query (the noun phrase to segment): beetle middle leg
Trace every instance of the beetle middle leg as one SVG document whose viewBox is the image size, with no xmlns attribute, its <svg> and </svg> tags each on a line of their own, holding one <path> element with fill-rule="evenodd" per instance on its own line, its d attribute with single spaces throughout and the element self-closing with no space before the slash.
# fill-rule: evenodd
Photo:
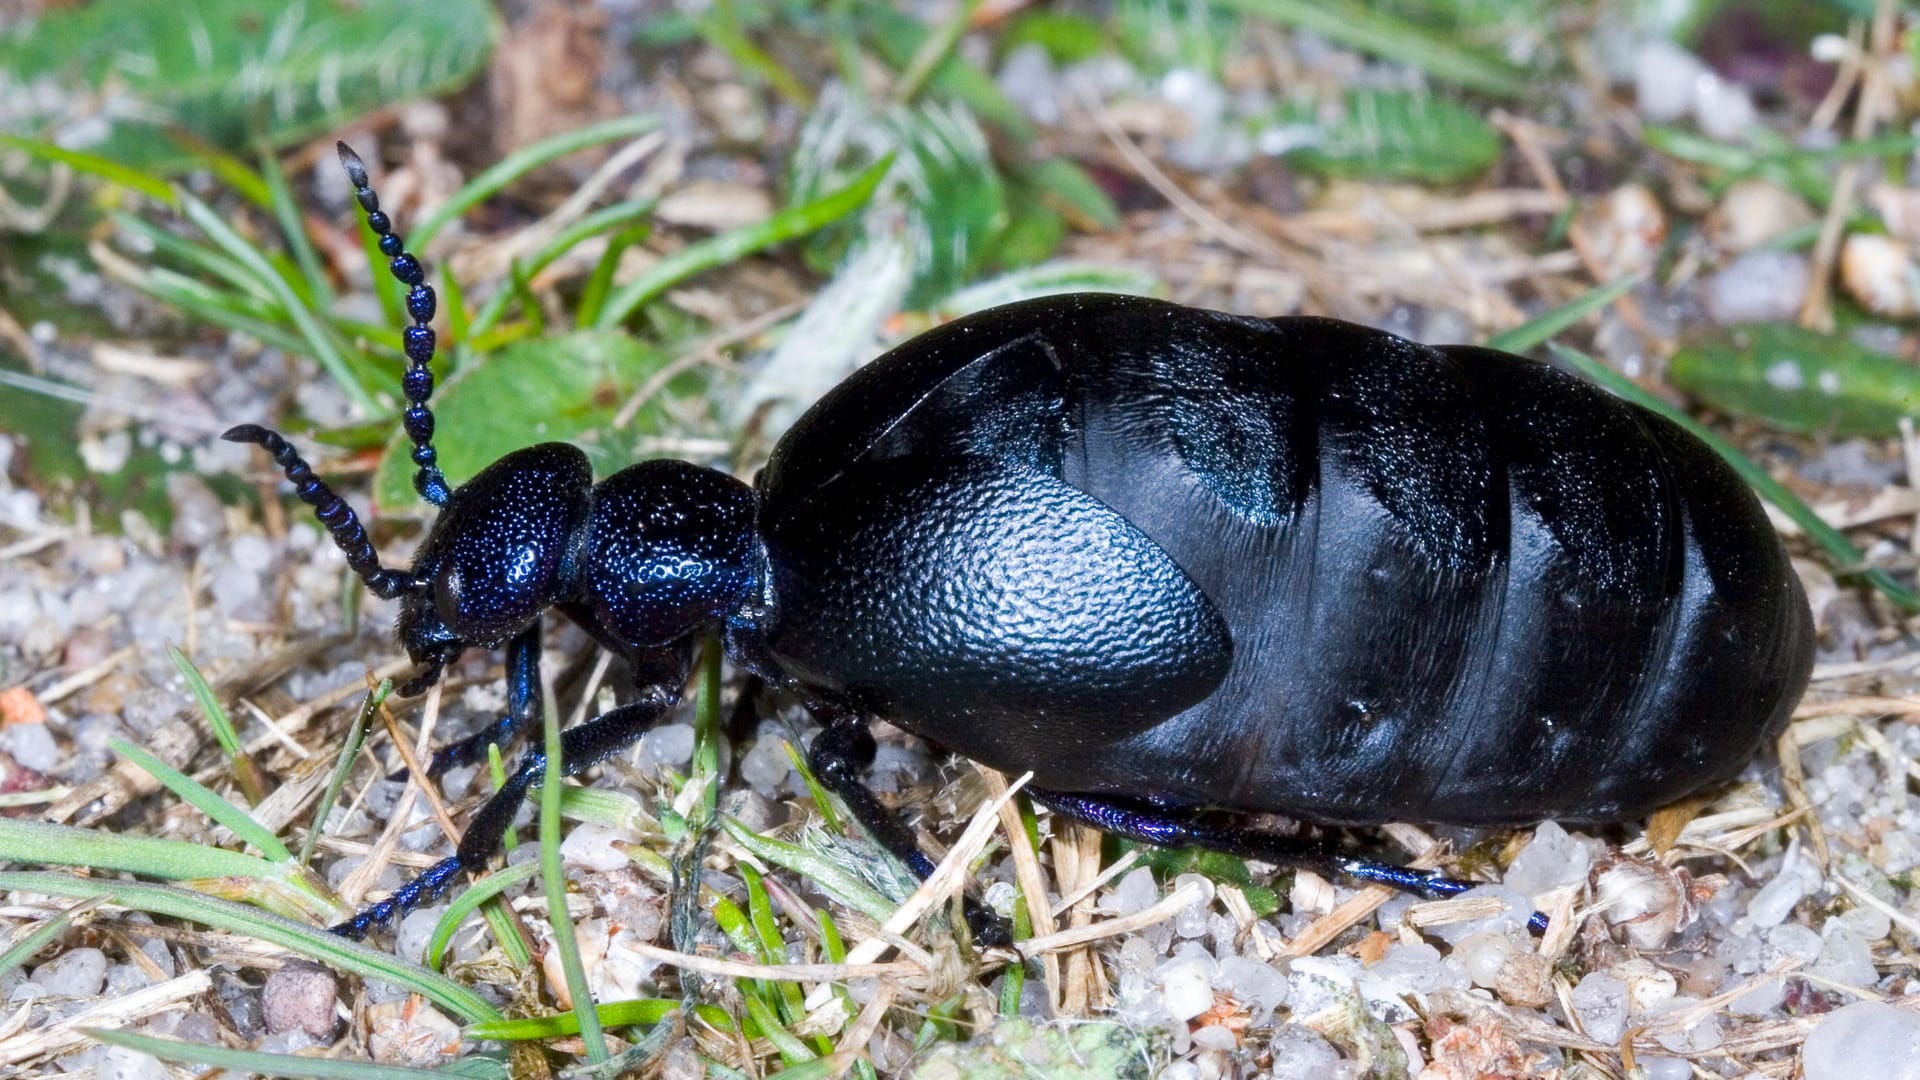
<svg viewBox="0 0 1920 1080">
<path fill-rule="evenodd" d="M 1167 847 L 1198 847 L 1270 863 L 1316 869 L 1427 896 L 1448 897 L 1467 891 L 1476 885 L 1431 873 L 1340 854 L 1327 841 L 1283 836 L 1266 831 L 1228 825 L 1212 825 L 1192 819 L 1191 813 L 1122 798 L 1064 793 L 1028 787 L 1030 797 L 1057 813 L 1127 839 Z M 1546 929 L 1546 917 L 1537 911 L 1529 917 L 1529 928 L 1539 934 Z"/>
<path fill-rule="evenodd" d="M 934 861 L 921 850 L 913 833 L 865 784 L 865 775 L 875 758 L 877 747 L 866 719 L 851 715 L 837 715 L 828 720 L 826 727 L 815 737 L 809 752 L 809 766 L 823 785 L 839 797 L 865 830 L 923 881 L 937 869 Z M 1006 921 L 969 895 L 963 898 L 964 912 L 975 942 L 983 946 L 1011 945 L 1011 931 Z"/>
<path fill-rule="evenodd" d="M 475 814 L 457 846 L 455 855 L 436 863 L 387 897 L 332 928 L 334 933 L 354 940 L 442 896 L 462 871 L 478 872 L 499 850 L 526 794 L 540 786 L 547 765 L 544 746 L 528 747 L 502 787 Z M 674 677 L 640 687 L 634 700 L 561 733 L 563 775 L 574 776 L 631 746 L 680 700 L 686 673 L 684 662 Z"/>
</svg>

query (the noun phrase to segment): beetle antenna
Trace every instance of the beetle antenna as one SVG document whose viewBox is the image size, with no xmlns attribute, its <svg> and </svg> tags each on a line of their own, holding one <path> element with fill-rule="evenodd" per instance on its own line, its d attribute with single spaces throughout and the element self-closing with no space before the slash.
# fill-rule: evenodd
<svg viewBox="0 0 1920 1080">
<path fill-rule="evenodd" d="M 336 142 L 337 152 L 370 228 L 377 236 L 379 250 L 389 258 L 389 270 L 397 280 L 409 287 L 405 307 L 414 324 L 403 329 L 403 348 L 409 362 L 401 383 L 408 405 L 403 415 L 404 427 L 414 447 L 411 457 L 418 467 L 413 484 L 423 499 L 436 506 L 446 505 L 450 488 L 437 464 L 437 455 L 432 445 L 434 418 L 427 404 L 435 383 L 430 365 L 437 340 L 430 324 L 437 308 L 434 290 L 424 283 L 424 271 L 417 257 L 406 251 L 402 238 L 393 231 L 391 218 L 381 210 L 363 161 L 345 142 Z"/>
<path fill-rule="evenodd" d="M 265 449 L 295 487 L 298 497 L 312 508 L 320 522 L 327 527 L 335 543 L 345 554 L 349 565 L 375 595 L 385 599 L 391 599 L 412 590 L 417 582 L 410 573 L 383 567 L 360 521 L 350 505 L 313 474 L 310 467 L 278 432 L 253 424 L 243 424 L 230 429 L 221 436 L 224 440 L 258 445 Z"/>
</svg>

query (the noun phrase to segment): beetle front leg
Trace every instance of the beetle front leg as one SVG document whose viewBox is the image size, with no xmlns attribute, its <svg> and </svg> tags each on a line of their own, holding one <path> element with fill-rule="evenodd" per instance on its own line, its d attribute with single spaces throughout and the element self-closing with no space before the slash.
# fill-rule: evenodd
<svg viewBox="0 0 1920 1080">
<path fill-rule="evenodd" d="M 426 771 L 430 778 L 437 778 L 449 769 L 484 761 L 488 745 L 499 745 L 504 753 L 538 717 L 540 704 L 539 668 L 541 653 L 541 626 L 537 622 L 508 642 L 505 659 L 507 695 L 507 710 L 492 724 L 466 737 L 443 746 L 433 754 Z M 405 780 L 408 771 L 403 767 L 389 774 L 388 780 Z"/>
<path fill-rule="evenodd" d="M 875 758 L 877 747 L 867 722 L 859 717 L 833 717 L 814 740 L 809 753 L 809 764 L 816 777 L 843 802 L 867 832 L 923 881 L 932 875 L 937 865 L 921 850 L 911 830 L 866 786 L 865 775 Z M 1007 922 L 970 896 L 963 897 L 963 909 L 976 945 L 1002 946 L 1011 944 L 1011 931 Z"/>
<path fill-rule="evenodd" d="M 541 784 L 546 766 L 544 747 L 529 747 L 503 785 L 474 816 L 457 847 L 456 854 L 433 865 L 386 898 L 332 928 L 332 933 L 355 939 L 441 897 L 462 871 L 481 871 L 499 850 L 525 796 Z M 562 732 L 562 766 L 565 776 L 574 776 L 631 746 L 680 700 L 685 674 L 679 678 L 642 687 L 636 700 Z"/>
<path fill-rule="evenodd" d="M 1056 813 L 1128 839 L 1165 847 L 1196 847 L 1282 865 L 1312 868 L 1431 897 L 1450 897 L 1474 888 L 1474 884 L 1426 872 L 1340 854 L 1326 841 L 1290 837 L 1243 827 L 1209 825 L 1192 819 L 1179 810 L 1118 798 L 1057 792 L 1028 787 L 1029 796 Z M 1529 928 L 1538 934 L 1546 930 L 1546 917 L 1537 911 L 1530 916 Z"/>
</svg>

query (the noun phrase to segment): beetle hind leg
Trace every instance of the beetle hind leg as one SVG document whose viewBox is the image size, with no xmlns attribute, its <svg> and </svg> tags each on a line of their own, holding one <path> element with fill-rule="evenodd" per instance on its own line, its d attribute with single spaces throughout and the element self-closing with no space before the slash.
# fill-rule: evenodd
<svg viewBox="0 0 1920 1080">
<path fill-rule="evenodd" d="M 920 849 L 914 834 L 865 784 L 865 773 L 874 760 L 877 748 L 866 720 L 854 717 L 835 718 L 816 737 L 809 752 L 809 766 L 821 783 L 841 799 L 865 830 L 923 881 L 934 873 L 937 864 Z M 971 896 L 963 897 L 964 912 L 976 945 L 992 947 L 1012 944 L 1011 930 L 1007 922 Z"/>
<path fill-rule="evenodd" d="M 1343 855 L 1325 840 L 1290 837 L 1244 827 L 1213 825 L 1192 819 L 1187 812 L 1121 798 L 1056 792 L 1028 787 L 1028 796 L 1057 813 L 1131 840 L 1167 847 L 1197 847 L 1282 865 L 1311 868 L 1431 897 L 1450 897 L 1470 889 L 1474 884 L 1422 871 Z M 1546 918 L 1537 912 L 1531 914 L 1528 927 L 1536 933 L 1545 932 Z"/>
</svg>

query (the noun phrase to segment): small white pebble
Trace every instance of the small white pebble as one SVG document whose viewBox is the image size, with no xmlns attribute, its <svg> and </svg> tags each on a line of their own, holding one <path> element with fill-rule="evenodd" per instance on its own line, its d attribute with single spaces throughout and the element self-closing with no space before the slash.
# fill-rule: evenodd
<svg viewBox="0 0 1920 1080">
<path fill-rule="evenodd" d="M 671 724 L 658 727 L 647 733 L 641 741 L 638 763 L 641 770 L 655 770 L 663 766 L 681 769 L 692 759 L 696 732 L 689 724 Z"/>
<path fill-rule="evenodd" d="M 1592 855 L 1591 845 L 1568 834 L 1558 823 L 1549 821 L 1540 825 L 1529 842 L 1516 857 L 1503 878 L 1503 884 L 1519 893 L 1534 897 L 1554 889 L 1585 882 Z"/>
<path fill-rule="evenodd" d="M 1148 907 L 1159 900 L 1159 890 L 1151 871 L 1145 867 L 1138 867 L 1123 875 L 1112 889 L 1100 902 L 1099 908 L 1120 915 L 1132 914 Z"/>
<path fill-rule="evenodd" d="M 1920 1080 L 1920 1014 L 1879 1002 L 1856 1002 L 1826 1015 L 1807 1037 L 1801 1055 L 1805 1080 L 1860 1080 L 1868 1076 L 1878 1080 Z"/>
<path fill-rule="evenodd" d="M 5 730 L 8 752 L 20 766 L 45 774 L 51 773 L 61 765 L 63 756 L 56 739 L 45 723 L 22 723 L 8 726 Z"/>
<path fill-rule="evenodd" d="M 1647 1080 L 1691 1080 L 1694 1071 L 1685 1059 L 1663 1057 L 1639 1057 L 1637 1061 Z"/>
<path fill-rule="evenodd" d="M 1573 1008 L 1587 1036 L 1610 1045 L 1618 1042 L 1624 1032 L 1627 1019 L 1627 985 L 1623 980 L 1602 972 L 1591 972 L 1581 978 L 1571 994 Z"/>
<path fill-rule="evenodd" d="M 1702 302 L 1709 316 L 1722 325 L 1783 321 L 1795 316 L 1810 278 L 1809 262 L 1805 256 L 1792 252 L 1759 250 L 1740 255 L 1705 281 L 1702 291 Z"/>
<path fill-rule="evenodd" d="M 1697 82 L 1710 73 L 1706 66 L 1690 52 L 1662 39 L 1654 38 L 1643 43 L 1634 58 L 1633 72 L 1638 110 L 1647 121 L 1663 123 L 1678 120 L 1693 109 Z"/>
<path fill-rule="evenodd" d="M 170 1075 L 166 1067 L 156 1058 L 148 1054 L 120 1047 L 112 1047 L 105 1050 L 98 1063 L 96 1074 L 97 1080 L 169 1080 Z"/>
<path fill-rule="evenodd" d="M 1182 960 L 1171 963 L 1162 969 L 1160 976 L 1162 992 L 1168 1010 L 1175 1020 L 1186 1021 L 1207 1011 L 1213 1005 L 1213 992 L 1210 985 L 1211 977 L 1206 965 L 1198 961 Z"/>
<path fill-rule="evenodd" d="M 756 790 L 768 795 L 776 794 L 786 782 L 792 770 L 783 740 L 772 737 L 760 737 L 740 760 L 739 769 L 741 777 Z"/>
<path fill-rule="evenodd" d="M 1237 1037 L 1226 1028 L 1218 1025 L 1206 1025 L 1194 1031 L 1191 1036 L 1196 1047 L 1207 1050 L 1231 1051 L 1237 1047 L 1238 1043 Z"/>
<path fill-rule="evenodd" d="M 411 911 L 402 920 L 396 933 L 394 949 L 397 955 L 414 960 L 419 960 L 423 957 L 437 923 L 446 910 L 445 904 Z"/>
<path fill-rule="evenodd" d="M 1485 988 L 1493 988 L 1506 961 L 1515 951 L 1513 939 L 1501 933 L 1479 933 L 1464 939 L 1455 946 L 1451 957 L 1462 966 L 1473 984 Z"/>
<path fill-rule="evenodd" d="M 90 997 L 98 995 L 103 988 L 108 966 L 104 952 L 96 948 L 75 948 L 34 969 L 31 976 L 33 982 L 39 984 L 46 994 L 63 997 Z"/>
<path fill-rule="evenodd" d="M 589 822 L 575 827 L 562 842 L 561 852 L 564 863 L 594 871 L 605 872 L 621 869 L 629 865 L 629 858 L 624 848 L 626 838 L 621 832 L 603 825 Z"/>
</svg>

